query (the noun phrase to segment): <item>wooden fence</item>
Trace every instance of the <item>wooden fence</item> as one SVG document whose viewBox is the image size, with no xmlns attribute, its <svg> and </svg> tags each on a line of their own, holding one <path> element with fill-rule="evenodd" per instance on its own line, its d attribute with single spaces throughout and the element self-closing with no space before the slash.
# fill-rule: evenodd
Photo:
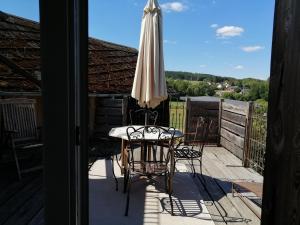
<svg viewBox="0 0 300 225">
<path fill-rule="evenodd" d="M 90 115 L 94 113 L 94 119 L 93 123 L 94 125 L 92 133 L 93 138 L 95 141 L 99 141 L 104 138 L 107 138 L 108 136 L 109 131 L 114 127 L 122 126 L 124 123 L 125 112 L 123 108 L 123 98 L 107 97 L 95 97 L 94 102 L 94 107 L 89 106 L 93 111 L 90 112 Z"/>
<path fill-rule="evenodd" d="M 208 142 L 210 144 L 217 144 L 218 142 L 218 129 L 219 107 L 219 102 L 217 101 L 192 101 L 188 98 L 186 102 L 185 127 L 185 133 L 191 133 L 195 131 L 198 117 L 200 116 L 209 117 L 213 122 L 209 133 Z M 192 138 L 190 137 L 186 136 L 188 137 L 186 138 Z"/>
<path fill-rule="evenodd" d="M 100 141 L 107 138 L 109 132 L 113 127 L 117 127 L 126 125 L 130 122 L 129 115 L 130 110 L 137 110 L 141 108 L 138 105 L 136 100 L 130 97 L 126 96 L 121 96 L 117 97 L 111 96 L 107 96 L 105 97 L 96 97 L 91 101 L 90 99 L 90 117 L 93 119 L 90 119 L 91 136 L 94 141 Z M 155 110 L 158 112 L 158 116 L 157 125 L 165 126 L 169 126 L 169 100 L 166 100 L 159 105 Z M 143 124 L 145 121 L 133 121 L 134 124 Z"/>
<path fill-rule="evenodd" d="M 247 164 L 244 159 L 245 159 L 249 151 L 249 135 L 250 123 L 248 122 L 251 115 L 251 108 L 252 103 L 250 102 L 232 101 L 228 100 L 228 101 L 221 100 L 219 108 L 220 113 L 219 118 L 219 129 L 220 145 L 224 147 L 231 152 L 240 159 L 244 161 L 244 165 L 247 166 Z"/>
</svg>

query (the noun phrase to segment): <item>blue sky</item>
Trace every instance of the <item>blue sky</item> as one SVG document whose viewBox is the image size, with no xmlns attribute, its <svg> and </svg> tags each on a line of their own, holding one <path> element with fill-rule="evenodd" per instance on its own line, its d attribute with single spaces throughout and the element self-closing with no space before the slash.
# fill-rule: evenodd
<svg viewBox="0 0 300 225">
<path fill-rule="evenodd" d="M 270 70 L 271 48 L 273 23 L 274 5 L 275 0 L 251 0 L 245 1 L 237 0 L 158 0 L 163 9 L 164 21 L 164 45 L 166 69 L 183 71 L 208 73 L 239 78 L 250 77 L 265 79 L 269 76 Z M 142 13 L 147 0 L 89 0 L 89 32 L 91 36 L 104 40 L 138 48 Z M 38 0 L 1 0 L 0 10 L 6 12 L 39 21 Z"/>
</svg>

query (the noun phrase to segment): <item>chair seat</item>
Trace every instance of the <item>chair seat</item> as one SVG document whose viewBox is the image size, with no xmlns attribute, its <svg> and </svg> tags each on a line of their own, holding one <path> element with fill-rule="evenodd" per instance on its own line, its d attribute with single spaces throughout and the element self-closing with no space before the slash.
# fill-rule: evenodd
<svg viewBox="0 0 300 225">
<path fill-rule="evenodd" d="M 40 148 L 44 146 L 44 144 L 42 143 L 37 142 L 33 142 L 31 143 L 24 143 L 16 145 L 16 149 L 20 150 L 33 149 Z"/>
<path fill-rule="evenodd" d="M 200 151 L 188 148 L 179 148 L 175 150 L 174 149 L 174 154 L 175 158 L 188 159 L 197 158 L 201 157 L 201 153 Z"/>
</svg>

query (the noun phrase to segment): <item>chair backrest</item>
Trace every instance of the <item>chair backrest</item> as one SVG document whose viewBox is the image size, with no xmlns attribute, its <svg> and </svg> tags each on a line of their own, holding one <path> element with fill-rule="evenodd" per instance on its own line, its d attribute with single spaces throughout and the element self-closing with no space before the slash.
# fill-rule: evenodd
<svg viewBox="0 0 300 225">
<path fill-rule="evenodd" d="M 152 161 L 169 163 L 170 158 L 170 154 L 171 152 L 174 148 L 174 137 L 176 132 L 175 128 L 166 128 L 159 126 L 149 126 L 143 131 L 145 132 L 154 134 L 158 137 L 153 142 L 152 140 L 154 154 L 153 152 L 153 157 Z"/>
<path fill-rule="evenodd" d="M 25 141 L 30 140 L 37 139 L 38 135 L 36 117 L 35 104 L 35 100 L 31 99 L 4 99 L 0 101 L 0 109 L 2 116 L 3 124 L 3 128 L 4 132 L 12 132 L 11 134 L 13 139 L 19 141 Z"/>
<path fill-rule="evenodd" d="M 204 117 L 200 116 L 197 121 L 196 129 L 193 140 L 194 145 L 196 145 L 198 146 L 200 151 L 202 152 L 205 144 L 206 144 L 208 138 L 210 127 L 212 123 L 212 119 L 211 121 L 208 117 Z"/>
<path fill-rule="evenodd" d="M 157 120 L 158 116 L 158 112 L 157 111 L 153 111 L 149 109 L 140 109 L 136 110 L 132 110 L 129 112 L 130 120 L 130 125 L 138 124 L 141 125 L 156 125 Z"/>
<path fill-rule="evenodd" d="M 144 139 L 144 127 L 141 127 L 137 128 L 129 126 L 126 131 L 129 143 L 131 142 L 138 141 Z"/>
<path fill-rule="evenodd" d="M 151 149 L 148 149 L 148 153 L 146 157 L 146 161 L 158 162 L 158 161 L 162 162 L 163 161 L 165 162 L 169 160 L 170 156 L 170 151 L 174 146 L 175 128 L 168 128 L 168 129 L 158 126 L 144 126 L 139 128 L 131 127 L 127 127 L 127 135 L 129 143 L 129 147 L 130 147 L 132 151 L 137 148 L 141 147 L 145 147 L 143 141 L 147 139 L 148 146 L 152 146 Z M 147 138 L 151 137 L 151 139 Z"/>
</svg>

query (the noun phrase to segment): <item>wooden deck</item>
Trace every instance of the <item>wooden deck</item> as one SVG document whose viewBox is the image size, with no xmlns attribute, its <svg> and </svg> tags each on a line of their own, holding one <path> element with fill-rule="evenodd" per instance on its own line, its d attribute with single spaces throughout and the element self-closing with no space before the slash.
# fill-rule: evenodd
<svg viewBox="0 0 300 225">
<path fill-rule="evenodd" d="M 242 195 L 245 196 L 244 201 L 240 198 L 232 194 L 232 182 L 249 182 L 249 184 L 255 184 L 258 189 L 262 188 L 263 177 L 253 170 L 248 168 L 244 168 L 240 159 L 235 156 L 224 148 L 206 147 L 204 151 L 203 162 L 203 176 L 199 176 L 194 180 L 199 189 L 200 192 L 206 203 L 206 205 L 216 225 L 217 224 L 251 224 L 256 225 L 260 224 L 259 216 L 261 212 L 261 208 L 257 205 L 261 204 L 261 199 L 254 194 L 254 193 L 244 189 Z"/>
<path fill-rule="evenodd" d="M 10 172 L 12 174 L 1 174 L 0 193 L 0 225 L 44 225 L 43 210 L 43 197 L 44 199 L 43 190 L 43 181 L 41 172 L 37 172 L 25 175 L 22 181 L 17 181 L 18 179 L 16 173 Z"/>
<path fill-rule="evenodd" d="M 243 195 L 248 196 L 245 199 L 246 203 L 238 197 L 233 197 L 232 192 L 232 186 L 231 181 L 244 180 L 259 183 L 263 183 L 263 177 L 252 170 L 242 167 L 241 162 L 239 159 L 223 148 L 210 147 L 206 147 L 204 151 L 203 166 L 203 176 L 196 176 L 192 180 L 198 189 L 211 216 L 214 223 L 218 225 L 231 224 L 248 224 L 256 225 L 260 224 L 260 220 L 256 214 L 248 207 L 251 206 L 256 212 L 260 213 L 260 209 L 255 202 L 259 202 L 258 198 L 252 193 L 244 191 Z M 42 173 L 33 173 L 24 178 L 22 182 L 18 182 L 10 176 L 6 176 L 7 179 L 1 179 L 0 188 L 0 225 L 40 225 L 44 224 L 43 196 L 42 177 Z"/>
</svg>

